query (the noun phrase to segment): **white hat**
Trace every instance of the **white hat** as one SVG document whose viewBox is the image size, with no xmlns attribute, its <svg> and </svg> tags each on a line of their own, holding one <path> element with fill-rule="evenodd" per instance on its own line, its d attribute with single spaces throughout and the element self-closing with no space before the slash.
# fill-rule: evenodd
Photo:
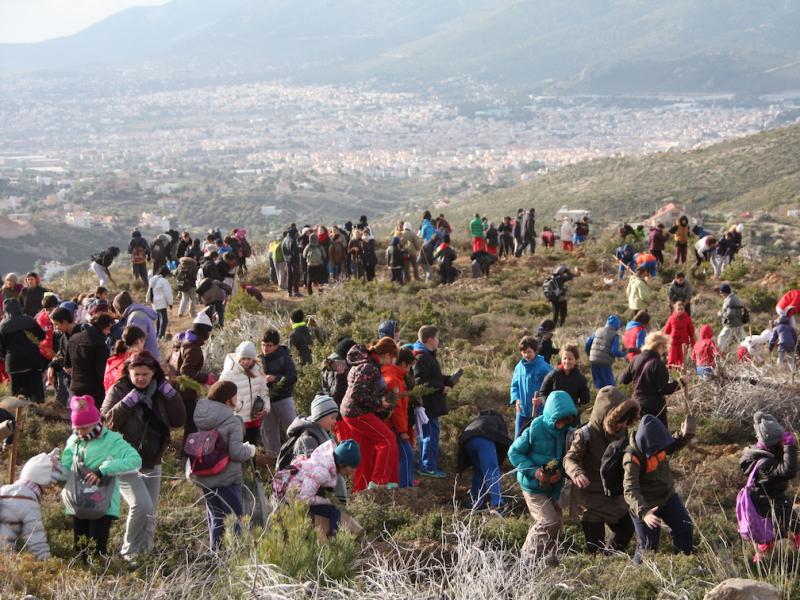
<svg viewBox="0 0 800 600">
<path fill-rule="evenodd" d="M 406 231 L 410 231 L 412 230 L 411 225 L 409 222 L 405 222 L 403 228 Z"/>
<path fill-rule="evenodd" d="M 736 226 L 736 230 L 738 233 L 742 233 L 744 229 L 744 228 L 743 224 L 739 224 Z"/>
<path fill-rule="evenodd" d="M 256 348 L 254 343 L 250 341 L 244 341 L 237 346 L 235 354 L 235 359 L 238 361 L 243 358 L 248 358 L 253 359 L 257 358 L 257 353 Z"/>
<path fill-rule="evenodd" d="M 20 479 L 30 481 L 42 486 L 48 485 L 58 480 L 61 470 L 61 466 L 59 460 L 59 450 L 55 449 L 48 454 L 42 452 L 28 460 L 23 467 L 20 475 Z"/>
<path fill-rule="evenodd" d="M 213 326 L 210 318 L 206 311 L 200 311 L 193 321 L 193 324 L 198 325 L 202 325 L 206 326 L 210 328 Z"/>
</svg>

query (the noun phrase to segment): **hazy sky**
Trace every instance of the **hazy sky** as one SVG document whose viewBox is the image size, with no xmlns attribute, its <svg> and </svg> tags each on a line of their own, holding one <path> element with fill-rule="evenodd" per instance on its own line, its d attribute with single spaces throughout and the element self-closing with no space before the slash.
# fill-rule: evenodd
<svg viewBox="0 0 800 600">
<path fill-rule="evenodd" d="M 0 0 L 0 42 L 32 42 L 75 33 L 108 16 L 131 6 L 163 4 L 170 0 Z"/>
</svg>

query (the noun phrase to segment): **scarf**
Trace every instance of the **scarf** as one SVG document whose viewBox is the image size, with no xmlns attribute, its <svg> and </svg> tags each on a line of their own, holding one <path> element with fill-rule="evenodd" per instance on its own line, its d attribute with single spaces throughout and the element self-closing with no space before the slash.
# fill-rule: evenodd
<svg viewBox="0 0 800 600">
<path fill-rule="evenodd" d="M 89 432 L 85 434 L 81 434 L 76 431 L 75 430 L 75 434 L 81 439 L 85 441 L 90 441 L 99 437 L 102 432 L 103 428 L 102 423 L 97 423 Z"/>
<path fill-rule="evenodd" d="M 292 323 L 292 328 L 293 330 L 298 328 L 306 326 L 308 324 L 304 321 L 296 323 Z"/>
</svg>

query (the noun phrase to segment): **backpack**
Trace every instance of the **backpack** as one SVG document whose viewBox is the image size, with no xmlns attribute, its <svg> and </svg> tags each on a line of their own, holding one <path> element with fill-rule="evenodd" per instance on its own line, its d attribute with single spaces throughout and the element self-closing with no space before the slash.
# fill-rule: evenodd
<svg viewBox="0 0 800 600">
<path fill-rule="evenodd" d="M 176 273 L 176 278 L 177 286 L 179 291 L 187 291 L 195 287 L 195 282 L 197 277 L 197 273 L 199 269 L 197 265 L 187 265 L 181 264 Z"/>
<path fill-rule="evenodd" d="M 590 431 L 587 423 L 583 425 L 579 425 L 568 429 L 565 440 L 565 453 L 569 450 L 572 444 L 575 435 L 579 433 L 585 445 L 590 439 Z"/>
<path fill-rule="evenodd" d="M 197 431 L 188 436 L 184 445 L 184 453 L 189 457 L 189 465 L 191 474 L 197 476 L 206 476 L 215 475 L 223 471 L 230 462 L 227 445 L 218 430 Z"/>
<path fill-rule="evenodd" d="M 742 305 L 741 310 L 741 320 L 743 324 L 748 324 L 750 321 L 750 315 L 748 309 Z"/>
<path fill-rule="evenodd" d="M 766 459 L 758 461 L 752 470 L 744 487 L 740 489 L 737 495 L 736 508 L 738 531 L 743 539 L 760 544 L 767 544 L 774 541 L 775 535 L 771 514 L 764 517 L 760 515 L 750 493 L 756 489 L 755 476 Z"/>
<path fill-rule="evenodd" d="M 252 248 L 249 242 L 244 238 L 241 242 L 241 257 L 248 258 L 252 256 Z"/>
<path fill-rule="evenodd" d="M 109 267 L 113 261 L 113 257 L 107 251 L 101 251 L 103 252 L 96 253 L 91 256 L 91 261 L 99 264 L 104 267 Z"/>
<path fill-rule="evenodd" d="M 153 261 L 159 261 L 167 259 L 167 244 L 164 240 L 160 239 L 156 239 L 151 246 L 151 257 Z"/>
<path fill-rule="evenodd" d="M 546 299 L 550 300 L 554 300 L 558 298 L 563 294 L 563 290 L 559 283 L 553 275 L 549 275 L 543 283 L 543 293 Z"/>
<path fill-rule="evenodd" d="M 610 497 L 622 495 L 624 490 L 623 485 L 624 478 L 623 459 L 629 444 L 627 437 L 625 436 L 620 439 L 612 442 L 608 445 L 601 460 L 600 474 L 604 492 L 606 496 Z"/>
<path fill-rule="evenodd" d="M 294 459 L 296 458 L 293 450 L 296 443 L 306 432 L 309 432 L 317 441 L 319 445 L 328 441 L 330 438 L 319 439 L 314 428 L 303 428 L 298 434 L 291 437 L 281 446 L 276 463 L 276 471 L 280 471 L 289 467 Z"/>
<path fill-rule="evenodd" d="M 272 481 L 272 489 L 275 496 L 280 499 L 284 498 L 288 490 L 290 484 L 299 471 L 301 465 L 310 458 L 304 455 L 300 455 L 293 460 L 287 467 L 276 472 Z"/>
</svg>

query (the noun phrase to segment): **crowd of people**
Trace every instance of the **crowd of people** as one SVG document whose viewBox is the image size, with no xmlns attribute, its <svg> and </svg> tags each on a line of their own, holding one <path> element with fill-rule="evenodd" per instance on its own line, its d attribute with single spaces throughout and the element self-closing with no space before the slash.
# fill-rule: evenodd
<svg viewBox="0 0 800 600">
<path fill-rule="evenodd" d="M 0 336 L 1 377 L 9 379 L 12 393 L 43 403 L 48 387 L 69 410 L 73 432 L 61 450 L 37 456 L 26 463 L 17 481 L 0 489 L 0 544 L 7 548 L 20 537 L 40 559 L 50 556 L 40 508 L 43 487 L 66 480 L 62 498 L 73 523 L 75 552 L 107 555 L 110 530 L 124 503 L 129 507 L 120 555 L 133 562 L 154 549 L 163 462 L 174 429 L 184 430 L 177 454 L 188 478 L 197 484 L 206 506 L 210 548 L 221 546 L 227 516 L 243 517 L 243 481 L 260 445 L 272 473 L 273 494 L 307 503 L 310 517 L 324 520 L 326 537 L 336 535 L 343 521 L 350 477 L 353 491 L 414 487 L 424 478 L 447 478 L 440 456 L 440 419 L 449 413 L 448 396 L 463 372 L 444 373 L 438 358 L 440 338 L 436 324 L 420 326 L 413 339 L 403 339 L 401 324 L 391 318 L 379 324 L 372 340 L 337 339 L 322 366 L 318 390 L 307 415 L 298 415 L 295 394 L 299 366 L 312 363 L 313 321 L 299 308 L 292 311 L 290 335 L 269 328 L 257 342 L 244 339 L 228 352 L 218 375 L 205 364 L 204 347 L 215 327 L 224 327 L 225 308 L 253 253 L 243 228 L 226 236 L 212 230 L 203 241 L 170 230 L 149 243 L 135 230 L 128 246 L 134 279 L 147 285 L 146 302 L 136 302 L 128 290 L 111 295 L 112 265 L 120 250 L 112 247 L 91 258 L 100 286 L 66 301 L 43 287 L 36 273 L 28 273 L 23 286 L 12 272 L 3 279 Z M 636 534 L 635 562 L 640 562 L 644 551 L 658 548 L 661 527 L 667 525 L 676 551 L 692 553 L 693 523 L 670 475 L 669 457 L 696 436 L 696 419 L 687 414 L 677 434 L 670 433 L 666 398 L 687 386 L 686 367 L 692 364 L 700 380 L 712 377 L 721 357 L 735 353 L 738 360 L 764 360 L 758 348 L 778 349 L 778 363 L 794 372 L 798 340 L 795 317 L 800 307 L 800 290 L 792 290 L 779 299 L 774 329 L 747 337 L 748 311 L 727 282 L 719 285 L 721 329 L 716 341 L 709 323 L 696 330 L 691 314 L 694 289 L 685 272 L 678 272 L 661 299 L 652 283 L 669 238 L 665 226 L 652 227 L 646 241 L 642 231 L 623 224 L 617 254 L 620 280 L 629 274 L 626 292 L 631 320 L 612 314 L 583 344 L 596 394 L 587 425 L 578 426 L 580 409 L 592 402 L 589 383 L 582 373 L 580 344 L 553 345 L 553 335 L 567 318 L 567 283 L 579 274 L 564 264 L 556 265 L 544 280 L 542 294 L 552 304 L 553 316 L 518 342 L 519 357 L 510 382 L 509 402 L 516 413 L 511 437 L 502 414 L 486 409 L 469 422 L 458 437 L 457 472 L 473 469 L 469 508 L 503 515 L 510 506 L 501 489 L 501 467 L 508 457 L 534 522 L 522 551 L 555 564 L 564 522 L 560 494 L 568 479 L 589 552 L 623 552 Z M 272 281 L 291 296 L 314 292 L 333 280 L 376 277 L 376 241 L 365 216 L 356 225 L 289 227 L 267 249 Z M 756 412 L 754 426 L 758 443 L 744 453 L 741 466 L 753 489 L 754 515 L 778 514 L 771 540 L 759 535 L 756 561 L 784 534 L 800 546 L 800 523 L 785 492 L 797 469 L 796 440 L 771 415 Z M 457 254 L 450 242 L 451 227 L 442 214 L 434 220 L 426 211 L 416 234 L 410 222 L 400 221 L 387 243 L 386 262 L 392 282 L 429 278 L 436 264 L 443 285 L 455 280 Z M 468 224 L 473 263 L 536 252 L 535 210 L 520 210 L 514 220 L 506 216 L 498 227 L 478 213 Z M 733 227 L 718 240 L 681 217 L 669 231 L 675 242 L 675 264 L 684 264 L 691 235 L 697 235 L 696 261 L 711 260 L 718 276 L 741 246 L 741 228 Z M 162 356 L 158 341 L 167 337 L 174 300 L 172 278 L 180 295 L 179 316 L 191 315 L 191 327 L 172 337 L 169 354 Z M 588 217 L 575 224 L 567 217 L 559 230 L 563 251 L 570 252 L 589 239 Z M 671 313 L 661 330 L 650 331 L 653 302 L 668 302 Z M 556 234 L 546 226 L 540 241 L 552 249 Z M 615 377 L 616 360 L 625 361 L 625 368 Z M 629 398 L 618 385 L 631 385 Z"/>
</svg>

